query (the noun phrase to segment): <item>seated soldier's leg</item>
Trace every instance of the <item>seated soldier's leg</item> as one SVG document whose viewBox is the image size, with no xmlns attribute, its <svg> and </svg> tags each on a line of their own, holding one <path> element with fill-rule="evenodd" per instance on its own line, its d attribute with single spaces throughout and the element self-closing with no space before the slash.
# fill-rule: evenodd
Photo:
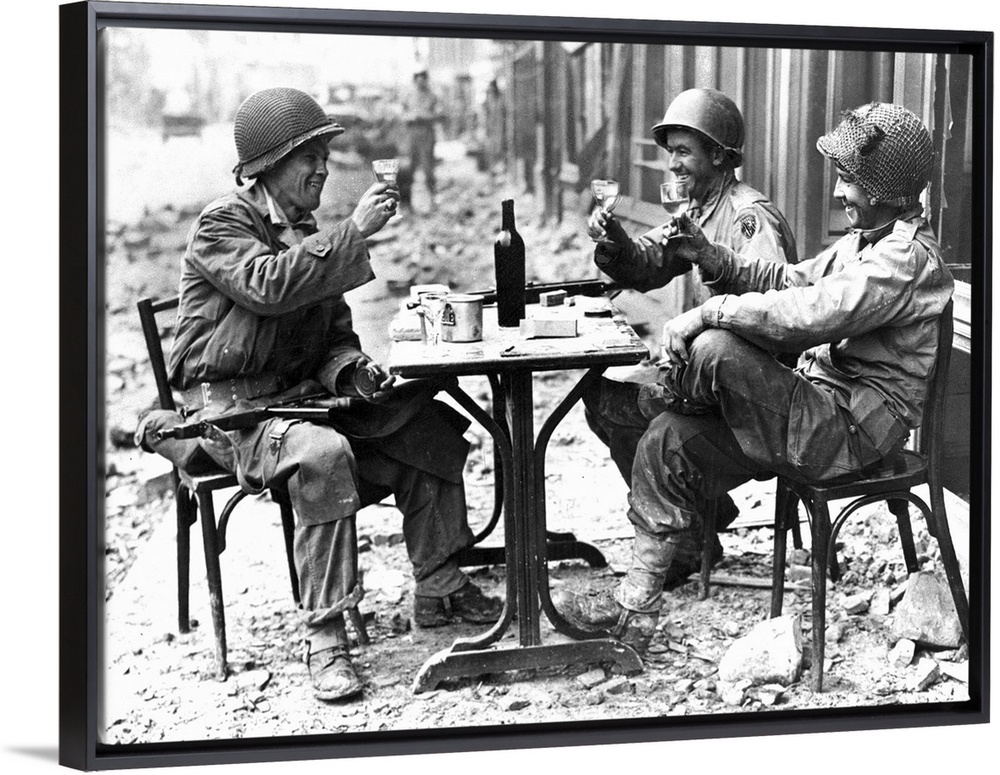
<svg viewBox="0 0 1000 775">
<path fill-rule="evenodd" d="M 486 596 L 459 567 L 455 554 L 473 543 L 474 537 L 468 525 L 464 486 L 393 459 L 370 443 L 356 444 L 359 475 L 364 487 L 375 485 L 389 489 L 394 495 L 397 508 L 402 512 L 404 539 L 413 568 L 415 583 L 414 619 L 419 626 L 430 627 L 447 624 L 456 618 L 473 623 L 490 623 L 498 620 L 502 612 L 502 603 L 498 598 Z"/>
<path fill-rule="evenodd" d="M 716 499 L 755 475 L 759 467 L 746 459 L 732 434 L 717 414 L 685 415 L 663 412 L 652 421 L 638 448 L 633 472 L 628 515 L 635 532 L 630 568 L 617 588 L 593 594 L 572 594 L 562 596 L 559 606 L 568 617 L 584 625 L 604 627 L 628 644 L 641 650 L 648 644 L 658 620 L 663 588 L 676 556 L 681 538 L 698 518 L 697 509 L 708 499 Z"/>
<path fill-rule="evenodd" d="M 639 400 L 642 384 L 651 384 L 654 374 L 658 375 L 659 369 L 642 372 L 638 381 L 623 382 L 600 377 L 583 394 L 585 417 L 591 429 L 609 448 L 610 454 L 626 482 L 631 483 L 632 471 L 637 448 L 643 435 L 649 427 L 649 419 L 640 409 Z M 678 537 L 675 558 L 665 578 L 665 588 L 670 589 L 684 583 L 689 576 L 700 569 L 703 539 L 700 524 L 694 523 Z M 726 493 L 714 504 L 718 514 L 717 523 L 721 529 L 729 525 L 738 515 L 738 508 Z M 724 553 L 721 544 L 716 538 L 711 549 L 714 563 L 720 561 Z"/>
<path fill-rule="evenodd" d="M 878 462 L 879 454 L 861 429 L 847 406 L 847 398 L 841 398 L 832 390 L 813 383 L 781 364 L 765 351 L 737 335 L 724 330 L 710 329 L 698 336 L 689 346 L 689 361 L 674 383 L 664 382 L 665 391 L 677 398 L 691 411 L 719 412 L 731 430 L 744 454 L 764 471 L 809 481 L 820 481 L 858 473 Z"/>
<path fill-rule="evenodd" d="M 609 379 L 602 376 L 593 382 L 583 394 L 582 399 L 586 421 L 593 432 L 609 449 L 610 455 L 626 482 L 630 481 L 632 465 L 639 440 L 649 425 L 649 420 L 639 412 L 638 403 L 640 384 L 636 382 L 625 382 Z"/>
<path fill-rule="evenodd" d="M 344 611 L 358 604 L 364 592 L 358 583 L 357 546 L 355 514 L 361 504 L 356 486 L 356 464 L 347 440 L 332 428 L 300 422 L 292 423 L 273 419 L 250 431 L 235 434 L 243 451 L 242 463 L 248 476 L 269 481 L 286 481 L 295 518 L 294 552 L 307 633 L 307 660 L 315 695 L 321 700 L 340 700 L 359 694 L 363 688 L 349 657 Z"/>
</svg>

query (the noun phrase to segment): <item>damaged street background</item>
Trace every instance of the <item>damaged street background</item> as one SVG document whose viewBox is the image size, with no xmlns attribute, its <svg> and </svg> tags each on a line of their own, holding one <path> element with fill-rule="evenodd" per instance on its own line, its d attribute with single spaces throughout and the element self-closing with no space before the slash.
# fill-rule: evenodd
<svg viewBox="0 0 1000 775">
<path fill-rule="evenodd" d="M 829 592 L 825 692 L 814 695 L 808 686 L 810 616 L 808 530 L 803 522 L 804 549 L 790 549 L 783 618 L 768 621 L 774 483 L 753 481 L 734 494 L 742 516 L 721 538 L 726 556 L 715 569 L 710 597 L 700 601 L 695 578 L 671 592 L 642 674 L 622 677 L 596 664 L 455 680 L 422 695 L 412 692 L 413 678 L 426 658 L 478 629 L 463 625 L 424 631 L 412 625 L 412 586 L 398 515 L 390 501 L 364 510 L 358 519 L 370 646 L 352 649 L 366 690 L 356 701 L 326 705 L 313 701 L 301 650 L 298 618 L 289 590 L 277 508 L 264 497 L 245 500 L 234 513 L 222 562 L 231 676 L 223 683 L 212 676 L 213 641 L 200 545 L 193 532 L 191 609 L 197 624 L 189 635 L 176 632 L 174 515 L 169 464 L 134 447 L 135 418 L 156 399 L 135 305 L 140 298 L 174 295 L 187 229 L 203 204 L 232 185 L 231 125 L 208 122 L 168 136 L 160 126 L 109 122 L 106 274 L 107 326 L 106 530 L 102 723 L 108 743 L 264 737 L 315 733 L 457 728 L 576 720 L 645 718 L 827 707 L 841 708 L 967 700 L 967 659 L 935 544 L 918 514 L 913 521 L 922 571 L 907 579 L 894 519 L 883 504 L 865 509 L 841 531 L 838 555 L 844 576 Z M 419 176 L 412 184 L 413 204 L 370 241 L 376 280 L 348 296 L 364 346 L 375 359 L 384 359 L 389 345 L 387 325 L 414 283 L 441 282 L 460 292 L 492 286 L 494 236 L 500 227 L 500 200 L 514 197 L 518 227 L 527 245 L 528 279 L 545 282 L 597 278 L 583 224 L 592 202 L 587 192 L 567 205 L 561 221 L 543 217 L 537 195 L 480 162 L 481 132 L 452 130 L 437 145 L 439 192 L 432 203 Z M 613 584 L 626 565 L 632 532 L 625 515 L 627 488 L 576 406 L 558 428 L 549 447 L 547 478 L 549 529 L 572 532 L 601 549 L 611 565 L 598 571 L 577 560 L 550 564 L 551 585 Z M 348 141 L 332 143 L 331 170 L 318 220 L 345 218 L 371 180 L 369 143 Z M 492 512 L 494 475 L 490 437 L 474 423 L 466 481 L 473 530 L 483 527 Z M 536 429 L 582 373 L 549 372 L 535 378 Z M 656 354 L 661 321 L 647 301 L 627 292 L 616 299 Z M 947 507 L 959 556 L 966 563 L 968 504 L 952 496 Z M 494 594 L 504 594 L 503 566 L 471 569 L 476 581 Z M 467 391 L 485 405 L 490 400 L 486 379 L 462 378 Z M 485 543 L 503 545 L 502 524 Z M 543 640 L 561 637 L 543 629 Z"/>
</svg>

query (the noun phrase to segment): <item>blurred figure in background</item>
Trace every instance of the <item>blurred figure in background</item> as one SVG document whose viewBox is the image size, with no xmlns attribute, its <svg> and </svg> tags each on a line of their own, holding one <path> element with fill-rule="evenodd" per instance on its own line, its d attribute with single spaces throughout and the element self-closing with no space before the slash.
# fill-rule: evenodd
<svg viewBox="0 0 1000 775">
<path fill-rule="evenodd" d="M 488 86 L 483 105 L 484 125 L 484 153 L 487 170 L 493 175 L 503 171 L 505 164 L 506 140 L 506 106 L 504 97 L 499 87 L 497 80 L 493 79 Z"/>
<path fill-rule="evenodd" d="M 412 90 L 404 97 L 403 110 L 403 119 L 407 129 L 408 139 L 409 168 L 406 177 L 411 181 L 415 179 L 418 170 L 422 170 L 426 187 L 433 203 L 437 184 L 435 170 L 435 147 L 437 126 L 443 119 L 443 112 L 439 99 L 430 86 L 428 70 L 422 69 L 414 73 Z M 411 186 L 402 186 L 402 204 L 411 204 Z"/>
</svg>

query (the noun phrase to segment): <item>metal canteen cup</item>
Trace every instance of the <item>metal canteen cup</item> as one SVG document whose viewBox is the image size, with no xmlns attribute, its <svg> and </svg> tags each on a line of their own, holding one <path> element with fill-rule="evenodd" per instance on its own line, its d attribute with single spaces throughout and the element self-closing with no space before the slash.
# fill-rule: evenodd
<svg viewBox="0 0 1000 775">
<path fill-rule="evenodd" d="M 483 296 L 468 294 L 451 294 L 446 297 L 444 310 L 441 321 L 441 333 L 443 341 L 456 343 L 481 341 L 483 333 Z"/>
</svg>

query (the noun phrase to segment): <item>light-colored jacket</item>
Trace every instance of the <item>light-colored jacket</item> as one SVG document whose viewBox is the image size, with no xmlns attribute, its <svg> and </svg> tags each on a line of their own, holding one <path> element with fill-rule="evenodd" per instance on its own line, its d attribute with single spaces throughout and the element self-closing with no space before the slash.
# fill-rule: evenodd
<svg viewBox="0 0 1000 775">
<path fill-rule="evenodd" d="M 723 267 L 717 277 L 702 277 L 715 294 L 701 308 L 705 325 L 728 329 L 770 350 L 803 351 L 796 369 L 809 380 L 836 390 L 882 454 L 898 446 L 903 437 L 920 423 L 928 384 L 936 358 L 939 317 L 953 293 L 954 282 L 932 230 L 923 218 L 913 213 L 877 230 L 851 232 L 815 258 L 795 265 L 778 264 L 742 256 L 722 246 L 715 246 Z"/>
</svg>

